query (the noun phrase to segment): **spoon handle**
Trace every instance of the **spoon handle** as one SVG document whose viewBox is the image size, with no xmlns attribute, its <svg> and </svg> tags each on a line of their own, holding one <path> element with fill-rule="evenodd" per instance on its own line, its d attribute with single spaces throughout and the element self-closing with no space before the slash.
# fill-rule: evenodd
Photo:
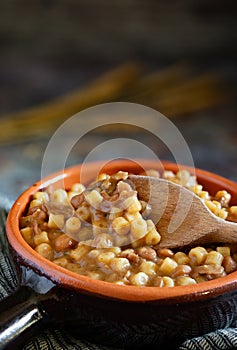
<svg viewBox="0 0 237 350">
<path fill-rule="evenodd" d="M 237 243 L 237 223 L 235 223 L 227 221 L 222 220 L 222 222 L 220 226 L 219 225 L 219 229 L 218 233 L 222 242 L 225 240 L 225 242 L 230 243 Z"/>
<path fill-rule="evenodd" d="M 216 226 L 216 230 L 214 230 L 209 234 L 205 236 L 205 240 L 209 243 L 217 243 L 217 242 L 221 243 L 236 244 L 237 242 L 237 223 L 235 223 L 223 220 L 218 218 Z M 204 240 L 203 243 L 205 243 Z"/>
</svg>

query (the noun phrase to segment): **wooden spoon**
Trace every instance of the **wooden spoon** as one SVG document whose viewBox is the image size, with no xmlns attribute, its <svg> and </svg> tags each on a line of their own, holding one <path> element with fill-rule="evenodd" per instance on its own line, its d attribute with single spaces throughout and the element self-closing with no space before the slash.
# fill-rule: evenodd
<svg viewBox="0 0 237 350">
<path fill-rule="evenodd" d="M 140 199 L 150 203 L 152 210 L 152 218 L 155 223 L 158 230 L 161 235 L 160 247 L 175 248 L 180 248 L 187 245 L 198 244 L 221 243 L 228 243 L 230 244 L 237 243 L 237 224 L 235 223 L 226 221 L 214 215 L 197 195 L 184 187 L 167 180 L 163 179 L 146 176 L 131 175 L 129 178 L 134 184 Z"/>
</svg>

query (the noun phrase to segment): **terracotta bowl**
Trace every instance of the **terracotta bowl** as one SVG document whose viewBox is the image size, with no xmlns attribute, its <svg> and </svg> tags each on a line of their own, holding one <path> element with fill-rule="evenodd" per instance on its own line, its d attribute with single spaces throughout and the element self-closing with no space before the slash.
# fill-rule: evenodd
<svg viewBox="0 0 237 350">
<path fill-rule="evenodd" d="M 73 332 L 74 336 L 85 337 L 96 343 L 117 347 L 164 345 L 176 348 L 186 339 L 204 334 L 219 329 L 231 326 L 237 316 L 237 271 L 224 277 L 195 285 L 168 288 L 125 286 L 91 279 L 77 274 L 60 267 L 40 256 L 24 241 L 19 230 L 19 219 L 24 213 L 32 195 L 37 191 L 49 185 L 68 188 L 74 183 L 79 181 L 83 171 L 83 181 L 87 182 L 95 178 L 99 171 L 104 171 L 112 173 L 122 169 L 134 173 L 139 173 L 143 170 L 153 168 L 158 169 L 163 168 L 176 172 L 181 168 L 187 169 L 192 173 L 196 173 L 199 182 L 212 194 L 221 189 L 225 189 L 232 194 L 232 203 L 237 203 L 237 184 L 217 175 L 203 170 L 186 167 L 167 162 L 159 163 L 154 161 L 141 159 L 132 161 L 124 160 L 113 161 L 106 164 L 98 163 L 89 163 L 83 166 L 79 165 L 57 173 L 33 185 L 18 198 L 10 211 L 7 222 L 7 235 L 19 273 L 20 285 L 15 295 L 10 297 L 1 303 L 0 310 L 2 330 L 5 330 L 5 338 L 0 336 L 0 341 L 5 342 L 7 346 L 25 341 L 39 325 L 55 324 L 65 327 Z M 17 322 L 15 316 L 16 310 L 24 315 L 35 313 L 34 322 L 27 322 L 23 330 Z M 16 321 L 16 336 L 9 339 L 9 326 Z"/>
</svg>

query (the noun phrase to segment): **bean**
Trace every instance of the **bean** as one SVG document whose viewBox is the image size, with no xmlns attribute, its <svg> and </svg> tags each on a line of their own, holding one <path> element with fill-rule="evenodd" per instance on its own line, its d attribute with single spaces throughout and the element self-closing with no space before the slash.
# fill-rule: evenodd
<svg viewBox="0 0 237 350">
<path fill-rule="evenodd" d="M 62 234 L 56 238 L 54 243 L 55 247 L 55 251 L 57 252 L 66 251 L 68 249 L 74 248 L 77 244 L 78 242 L 73 239 L 66 234 Z"/>
<path fill-rule="evenodd" d="M 192 269 L 189 265 L 178 265 L 172 273 L 171 276 L 173 278 L 175 278 L 179 276 L 185 276 L 189 275 Z"/>
<path fill-rule="evenodd" d="M 236 270 L 237 268 L 237 264 L 233 259 L 231 256 L 225 256 L 223 260 L 222 265 L 224 268 L 226 273 L 228 274 Z"/>
<path fill-rule="evenodd" d="M 156 251 L 152 248 L 148 246 L 143 246 L 145 247 L 141 247 L 137 249 L 137 254 L 141 257 L 147 260 L 151 260 L 152 261 L 156 260 L 157 256 Z"/>
<path fill-rule="evenodd" d="M 163 259 L 164 258 L 169 257 L 173 257 L 174 254 L 172 250 L 171 249 L 163 248 L 159 248 L 158 247 L 157 252 L 158 257 Z"/>
<path fill-rule="evenodd" d="M 80 206 L 81 206 L 85 199 L 84 194 L 82 193 L 77 195 L 76 195 L 71 198 L 71 202 L 72 206 L 76 209 Z"/>
</svg>

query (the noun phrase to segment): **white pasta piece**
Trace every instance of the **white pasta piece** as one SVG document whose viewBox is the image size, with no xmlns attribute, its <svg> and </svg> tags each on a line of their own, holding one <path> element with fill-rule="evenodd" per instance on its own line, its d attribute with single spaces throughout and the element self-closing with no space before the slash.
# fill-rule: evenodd
<svg viewBox="0 0 237 350">
<path fill-rule="evenodd" d="M 155 276 L 157 272 L 157 266 L 154 262 L 150 261 L 144 261 L 140 264 L 139 269 L 140 271 L 145 273 L 149 276 Z"/>
<path fill-rule="evenodd" d="M 219 265 L 219 266 L 221 265 L 223 260 L 223 256 L 220 252 L 216 251 L 211 251 L 207 254 L 205 262 L 206 265 L 211 265 L 211 264 L 215 265 Z"/>
<path fill-rule="evenodd" d="M 148 176 L 159 178 L 160 176 L 160 174 L 158 170 L 153 169 L 149 169 L 145 171 L 147 177 Z"/>
<path fill-rule="evenodd" d="M 191 191 L 198 195 L 202 192 L 203 188 L 203 186 L 199 184 L 195 184 L 194 186 L 190 188 Z"/>
<path fill-rule="evenodd" d="M 85 198 L 88 203 L 92 206 L 96 206 L 97 205 L 103 201 L 103 198 L 101 194 L 96 190 L 93 190 L 90 192 L 85 193 Z"/>
<path fill-rule="evenodd" d="M 117 258 L 113 258 L 110 263 L 110 266 L 112 270 L 119 273 L 123 273 L 127 271 L 130 267 L 130 264 L 128 259 L 126 258 L 119 258 L 115 257 Z"/>
<path fill-rule="evenodd" d="M 219 211 L 218 215 L 219 217 L 225 220 L 227 218 L 228 214 L 228 213 L 225 208 L 223 208 Z"/>
<path fill-rule="evenodd" d="M 142 214 L 141 216 L 140 212 L 131 213 L 125 212 L 125 214 L 124 215 L 127 220 L 131 223 L 133 221 L 143 219 Z"/>
<path fill-rule="evenodd" d="M 50 243 L 48 235 L 49 234 L 45 231 L 41 231 L 41 232 L 36 234 L 34 237 L 34 243 L 35 245 L 39 245 L 41 243 Z"/>
<path fill-rule="evenodd" d="M 112 227 L 118 235 L 126 235 L 130 230 L 130 225 L 129 221 L 125 219 L 126 218 L 120 216 L 120 217 L 115 218 L 112 223 Z"/>
<path fill-rule="evenodd" d="M 154 224 L 151 219 L 146 221 L 147 224 L 147 228 L 148 232 L 145 237 L 145 243 L 148 245 L 155 245 L 159 243 L 161 239 L 161 237 Z"/>
<path fill-rule="evenodd" d="M 221 246 L 216 248 L 217 252 L 218 252 L 224 257 L 230 256 L 231 255 L 230 248 L 231 247 L 225 246 Z"/>
<path fill-rule="evenodd" d="M 126 209 L 127 209 L 128 213 L 131 213 L 132 214 L 137 212 L 141 210 L 142 208 L 142 206 L 140 202 L 136 196 L 132 196 L 128 205 Z"/>
<path fill-rule="evenodd" d="M 174 287 L 175 283 L 174 285 L 174 281 L 171 277 L 167 276 L 165 276 L 161 279 L 163 279 L 163 286 L 166 287 Z"/>
<path fill-rule="evenodd" d="M 139 272 L 137 273 L 133 275 L 132 275 L 130 280 L 132 285 L 139 286 L 143 286 L 147 285 L 148 281 L 149 281 L 149 277 L 146 273 L 142 272 Z"/>
<path fill-rule="evenodd" d="M 108 180 L 110 179 L 110 175 L 109 175 L 105 173 L 102 173 L 97 176 L 97 181 L 101 181 Z"/>
<path fill-rule="evenodd" d="M 83 184 L 79 183 L 74 183 L 71 188 L 71 191 L 77 193 L 75 194 L 80 194 L 85 191 L 85 186 Z"/>
<path fill-rule="evenodd" d="M 76 249 L 70 251 L 69 254 L 71 258 L 77 261 L 79 261 L 89 252 L 91 248 L 89 246 L 82 244 L 84 245 L 81 245 L 79 244 Z"/>
<path fill-rule="evenodd" d="M 68 200 L 67 192 L 65 190 L 61 189 L 58 189 L 56 190 L 50 194 L 50 200 L 57 203 L 68 203 L 67 198 Z"/>
<path fill-rule="evenodd" d="M 62 214 L 54 214 L 50 213 L 49 216 L 48 223 L 48 227 L 51 228 L 57 228 L 55 229 L 59 228 L 62 229 L 64 226 L 64 215 Z"/>
<path fill-rule="evenodd" d="M 116 255 L 117 255 L 121 253 L 121 248 L 116 246 L 112 247 L 105 250 L 110 251 L 112 252 Z"/>
<path fill-rule="evenodd" d="M 33 245 L 33 231 L 31 227 L 24 227 L 26 228 L 22 228 L 20 231 L 24 239 L 29 245 Z"/>
<path fill-rule="evenodd" d="M 191 263 L 191 264 L 196 265 L 201 265 L 205 260 L 208 253 L 204 247 L 198 247 L 200 246 L 193 248 L 190 250 L 188 255 L 190 259 Z"/>
<path fill-rule="evenodd" d="M 88 252 L 87 256 L 91 259 L 97 259 L 100 253 L 100 250 L 98 249 L 92 249 L 92 250 Z"/>
<path fill-rule="evenodd" d="M 136 219 L 131 222 L 131 234 L 134 239 L 139 239 L 143 237 L 147 234 L 147 224 L 145 220 L 141 217 L 138 219 Z"/>
<path fill-rule="evenodd" d="M 81 222 L 79 218 L 77 217 L 71 217 L 69 218 L 68 218 L 65 224 L 65 230 L 68 235 L 73 235 L 79 232 L 81 227 Z"/>
<path fill-rule="evenodd" d="M 190 174 L 187 170 L 181 169 L 183 170 L 178 171 L 176 177 L 177 175 L 178 180 L 179 178 L 179 183 L 183 186 L 187 186 L 188 183 L 190 178 Z"/>
<path fill-rule="evenodd" d="M 168 276 L 172 274 L 172 273 L 178 265 L 176 261 L 168 257 L 166 257 L 163 261 L 159 268 L 159 269 L 164 275 L 168 275 Z"/>
<path fill-rule="evenodd" d="M 176 262 L 180 265 L 189 265 L 190 261 L 190 259 L 187 254 L 186 254 L 183 252 L 178 252 L 174 254 L 174 257 L 173 257 Z"/>
<path fill-rule="evenodd" d="M 57 265 L 62 267 L 66 267 L 68 263 L 68 259 L 64 256 L 64 257 L 57 258 L 52 261 Z"/>
<path fill-rule="evenodd" d="M 122 171 L 118 171 L 118 172 L 112 175 L 111 177 L 116 180 L 126 180 L 128 176 L 128 172 Z"/>
<path fill-rule="evenodd" d="M 119 181 L 117 184 L 116 189 L 118 193 L 122 193 L 123 191 L 128 192 L 132 191 L 132 187 L 126 182 L 122 181 Z"/>
<path fill-rule="evenodd" d="M 46 243 L 42 243 L 40 244 L 35 247 L 35 251 L 40 255 L 45 258 L 49 260 L 53 260 L 54 255 L 52 247 L 51 248 L 50 244 Z"/>
<path fill-rule="evenodd" d="M 112 252 L 104 252 L 100 254 L 99 254 L 97 258 L 98 261 L 106 264 L 109 264 L 114 257 L 115 259 L 115 254 Z"/>
<path fill-rule="evenodd" d="M 90 211 L 88 206 L 86 205 L 82 205 L 76 209 L 75 214 L 77 216 L 82 220 L 85 221 L 89 220 L 90 216 Z"/>
<path fill-rule="evenodd" d="M 42 204 L 42 199 L 34 199 L 30 202 L 29 209 L 31 209 L 35 207 L 43 205 Z"/>
<path fill-rule="evenodd" d="M 47 202 L 49 199 L 48 193 L 44 191 L 40 191 L 36 192 L 33 196 L 34 199 L 41 200 L 43 202 Z"/>
<path fill-rule="evenodd" d="M 231 214 L 233 214 L 237 216 L 237 206 L 231 206 L 229 210 Z"/>
<path fill-rule="evenodd" d="M 176 176 L 175 175 L 173 171 L 165 170 L 163 173 L 163 178 L 168 179 L 172 179 Z"/>
<path fill-rule="evenodd" d="M 177 278 L 176 276 L 175 283 L 178 286 L 182 286 L 195 284 L 198 282 L 194 281 L 196 280 L 192 278 L 187 276 L 178 276 Z"/>
<path fill-rule="evenodd" d="M 206 191 L 202 191 L 198 194 L 199 196 L 202 200 L 210 200 L 210 196 L 208 192 Z"/>
</svg>

